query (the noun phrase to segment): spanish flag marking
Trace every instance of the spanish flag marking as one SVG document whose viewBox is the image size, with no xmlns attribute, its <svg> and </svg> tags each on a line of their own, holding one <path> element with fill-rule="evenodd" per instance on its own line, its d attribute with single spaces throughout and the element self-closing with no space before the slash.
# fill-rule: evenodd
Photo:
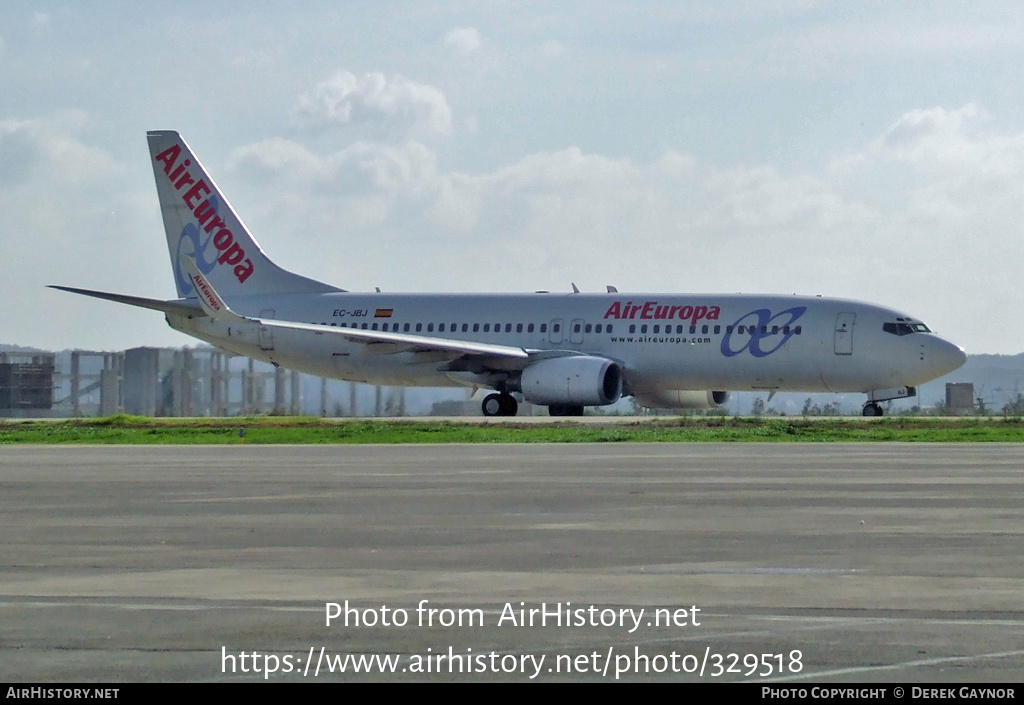
<svg viewBox="0 0 1024 705">
<path fill-rule="evenodd" d="M 388 318 L 392 317 L 393 309 L 389 308 L 379 308 L 375 310 L 374 318 Z"/>
</svg>

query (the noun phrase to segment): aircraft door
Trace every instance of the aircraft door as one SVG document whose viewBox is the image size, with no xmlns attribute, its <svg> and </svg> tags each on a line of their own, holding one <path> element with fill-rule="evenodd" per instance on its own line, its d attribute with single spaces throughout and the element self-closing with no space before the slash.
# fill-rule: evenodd
<svg viewBox="0 0 1024 705">
<path fill-rule="evenodd" d="M 852 355 L 853 349 L 853 331 L 855 323 L 856 314 L 851 312 L 844 312 L 838 314 L 835 327 L 834 350 L 836 355 Z"/>
<path fill-rule="evenodd" d="M 259 341 L 260 349 L 264 351 L 274 351 L 273 330 L 265 325 L 259 325 Z M 260 319 L 273 319 L 275 315 L 275 309 L 263 309 L 260 314 Z"/>
<path fill-rule="evenodd" d="M 570 324 L 569 333 L 569 339 L 572 344 L 582 344 L 584 332 L 584 323 L 583 319 L 573 319 Z"/>
<path fill-rule="evenodd" d="M 550 324 L 549 337 L 549 341 L 553 344 L 561 344 L 563 340 L 563 319 L 553 319 Z"/>
</svg>

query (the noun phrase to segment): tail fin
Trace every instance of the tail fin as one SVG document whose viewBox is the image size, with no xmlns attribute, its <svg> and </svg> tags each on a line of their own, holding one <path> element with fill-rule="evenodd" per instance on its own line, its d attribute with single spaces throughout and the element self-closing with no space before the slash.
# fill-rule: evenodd
<svg viewBox="0 0 1024 705">
<path fill-rule="evenodd" d="M 149 131 L 147 135 L 164 225 L 179 298 L 197 296 L 194 285 L 181 263 L 183 255 L 192 258 L 203 275 L 225 296 L 289 293 L 321 293 L 343 291 L 337 288 L 287 271 L 277 266 L 266 256 L 198 160 L 176 131 Z"/>
</svg>

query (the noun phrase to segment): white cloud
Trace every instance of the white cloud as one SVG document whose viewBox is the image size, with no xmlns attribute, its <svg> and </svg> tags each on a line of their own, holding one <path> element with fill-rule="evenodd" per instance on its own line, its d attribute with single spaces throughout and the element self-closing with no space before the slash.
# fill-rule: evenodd
<svg viewBox="0 0 1024 705">
<path fill-rule="evenodd" d="M 236 173 L 242 173 L 268 184 L 284 181 L 291 185 L 318 189 L 324 193 L 381 191 L 396 194 L 415 194 L 436 180 L 436 157 L 429 149 L 414 141 L 393 145 L 375 143 L 357 142 L 335 153 L 317 154 L 297 142 L 280 138 L 272 138 L 261 142 L 238 148 L 229 155 L 227 166 Z"/>
<path fill-rule="evenodd" d="M 963 132 L 965 124 L 986 117 L 983 111 L 976 106 L 969 104 L 954 111 L 939 107 L 912 110 L 901 116 L 887 128 L 880 141 L 884 146 L 898 151 L 933 140 L 937 136 L 941 135 L 945 141 Z"/>
<path fill-rule="evenodd" d="M 318 183 L 330 179 L 334 171 L 330 163 L 296 142 L 278 137 L 274 137 L 260 142 L 239 147 L 232 151 L 228 158 L 228 166 L 232 171 L 245 173 L 249 176 L 268 181 L 282 179 L 293 184 Z"/>
<path fill-rule="evenodd" d="M 1024 183 L 1024 134 L 1002 134 L 987 129 L 989 118 L 985 111 L 972 103 L 955 109 L 936 107 L 909 111 L 897 119 L 863 150 L 837 159 L 829 167 L 830 172 L 848 192 L 879 200 L 898 201 L 906 206 L 914 195 L 932 211 L 943 211 L 953 204 L 962 203 L 968 211 L 973 210 L 969 203 L 981 204 L 1008 193 L 1017 194 Z"/>
<path fill-rule="evenodd" d="M 475 28 L 471 27 L 465 28 L 457 28 L 450 31 L 445 35 L 444 41 L 445 45 L 451 48 L 458 53 L 464 55 L 470 54 L 480 49 L 481 45 L 481 39 L 479 31 Z"/>
<path fill-rule="evenodd" d="M 994 174 L 1003 177 L 1019 177 L 1024 146 L 1020 135 L 985 134 L 984 129 L 989 117 L 986 111 L 971 103 L 957 109 L 936 108 L 913 110 L 903 115 L 889 127 L 881 137 L 873 143 L 872 148 L 880 157 L 915 165 L 926 173 L 934 173 L 936 166 L 943 165 L 946 176 L 971 174 L 971 178 Z"/>
<path fill-rule="evenodd" d="M 443 92 L 432 86 L 412 81 L 398 74 L 388 77 L 378 71 L 358 77 L 348 71 L 340 70 L 299 97 L 298 119 L 305 125 L 317 127 L 332 125 L 356 125 L 376 129 L 386 129 L 392 132 L 432 135 L 446 135 L 451 133 L 452 125 L 451 111 Z"/>
<path fill-rule="evenodd" d="M 89 123 L 89 117 L 81 111 L 64 111 L 49 119 L 0 121 L 0 183 L 26 182 L 37 177 L 48 183 L 63 184 L 83 184 L 94 183 L 117 174 L 121 168 L 106 152 L 86 145 L 76 135 Z"/>
</svg>

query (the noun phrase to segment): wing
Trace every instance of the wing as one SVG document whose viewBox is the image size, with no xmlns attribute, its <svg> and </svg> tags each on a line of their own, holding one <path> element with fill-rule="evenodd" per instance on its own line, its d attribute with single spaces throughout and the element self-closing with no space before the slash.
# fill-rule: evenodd
<svg viewBox="0 0 1024 705">
<path fill-rule="evenodd" d="M 470 354 L 517 359 L 527 359 L 531 354 L 523 348 L 470 341 L 464 341 L 425 336 L 337 327 L 253 318 L 239 317 L 269 328 L 309 331 L 321 334 L 335 335 L 353 341 L 381 348 L 370 352 L 378 354 L 391 354 L 399 352 L 415 352 L 442 351 L 460 354 Z"/>
<path fill-rule="evenodd" d="M 267 328 L 303 331 L 336 336 L 371 346 L 367 351 L 376 354 L 392 354 L 400 352 L 441 352 L 450 353 L 453 359 L 465 355 L 512 360 L 532 360 L 532 354 L 526 350 L 518 347 L 417 335 L 271 320 L 242 316 L 231 310 L 191 258 L 182 258 L 185 269 L 199 296 L 199 302 L 204 312 L 215 319 L 254 323 Z"/>
</svg>

